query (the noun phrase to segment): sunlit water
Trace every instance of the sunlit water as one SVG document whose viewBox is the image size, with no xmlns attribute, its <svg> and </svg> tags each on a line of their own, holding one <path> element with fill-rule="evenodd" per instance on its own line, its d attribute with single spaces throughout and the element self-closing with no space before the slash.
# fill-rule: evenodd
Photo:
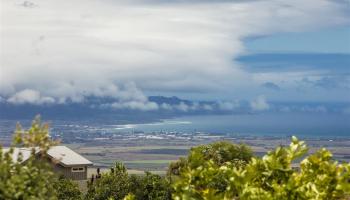
<svg viewBox="0 0 350 200">
<path fill-rule="evenodd" d="M 138 124 L 124 124 L 117 121 L 110 120 L 105 123 L 97 123 L 93 120 L 77 120 L 73 121 L 57 120 L 49 120 L 52 126 L 52 130 L 56 132 L 102 132 L 119 132 L 142 131 L 146 132 L 165 131 L 188 132 L 202 132 L 220 134 L 260 135 L 261 136 L 284 136 L 293 135 L 305 137 L 350 137 L 350 115 L 342 114 L 321 114 L 290 113 L 282 114 L 269 113 L 267 114 L 221 115 L 191 116 L 160 120 L 159 122 Z M 16 120 L 0 120 L 0 135 L 9 134 L 15 127 Z M 30 125 L 30 120 L 19 120 L 25 126 Z M 100 119 L 98 121 L 104 121 Z"/>
</svg>

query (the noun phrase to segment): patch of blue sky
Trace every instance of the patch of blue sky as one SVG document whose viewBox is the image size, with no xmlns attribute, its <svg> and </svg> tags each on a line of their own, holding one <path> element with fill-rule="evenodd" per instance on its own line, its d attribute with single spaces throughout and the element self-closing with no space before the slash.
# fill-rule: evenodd
<svg viewBox="0 0 350 200">
<path fill-rule="evenodd" d="M 251 72 L 272 72 L 295 71 L 322 70 L 327 71 L 327 74 L 350 74 L 350 54 L 340 53 L 282 53 L 263 53 L 251 54 L 240 57 L 236 60 L 244 64 L 244 70 Z"/>
<path fill-rule="evenodd" d="M 325 29 L 312 31 L 308 32 L 288 33 L 282 33 L 271 35 L 271 36 L 248 38 L 245 41 L 245 45 L 248 53 L 262 53 L 266 52 L 273 53 L 289 52 L 308 53 L 333 53 L 350 54 L 350 26 L 336 27 Z"/>
</svg>

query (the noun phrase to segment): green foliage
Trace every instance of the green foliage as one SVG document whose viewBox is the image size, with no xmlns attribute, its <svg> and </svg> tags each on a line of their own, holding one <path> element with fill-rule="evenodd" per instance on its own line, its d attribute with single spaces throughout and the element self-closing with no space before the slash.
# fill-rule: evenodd
<svg viewBox="0 0 350 200">
<path fill-rule="evenodd" d="M 82 200 L 82 194 L 80 190 L 78 184 L 69 179 L 61 178 L 60 178 L 55 182 L 54 186 L 57 192 L 57 198 L 60 200 Z"/>
<path fill-rule="evenodd" d="M 89 199 L 99 200 L 106 199 L 121 199 L 150 200 L 164 200 L 171 199 L 170 191 L 170 186 L 165 178 L 163 178 L 158 175 L 153 174 L 146 172 L 145 176 L 139 176 L 133 175 L 129 176 L 125 167 L 122 163 L 117 162 L 110 172 L 102 174 L 101 178 L 96 180 L 95 183 L 91 184 L 87 193 L 86 198 Z"/>
<path fill-rule="evenodd" d="M 19 124 L 17 125 L 13 142 L 9 151 L 4 152 L 4 151 L 0 146 L 0 199 L 14 200 L 19 199 L 34 200 L 40 200 L 57 199 L 55 189 L 52 184 L 55 180 L 55 176 L 47 162 L 40 162 L 40 159 L 36 159 L 36 157 L 43 159 L 45 159 L 46 153 L 50 146 L 55 143 L 49 139 L 49 128 L 47 124 L 42 125 L 39 117 L 36 117 L 29 130 L 23 130 Z M 15 147 L 24 147 L 31 148 L 31 154 L 29 159 L 22 163 L 24 156 L 15 151 Z M 18 160 L 13 160 L 13 154 L 18 154 Z M 42 152 L 39 156 L 37 153 L 38 151 Z"/>
<path fill-rule="evenodd" d="M 178 161 L 174 162 L 172 162 L 170 163 L 168 168 L 167 175 L 171 180 L 175 174 L 175 176 L 181 175 L 180 174 L 180 169 L 185 168 L 188 164 L 188 160 L 186 158 L 181 157 Z"/>
<path fill-rule="evenodd" d="M 158 175 L 152 174 L 148 172 L 146 172 L 145 176 L 138 176 L 134 175 L 130 177 L 130 181 L 131 185 L 130 190 L 135 196 L 135 200 L 164 200 L 171 199 L 170 188 L 170 186 L 166 179 Z"/>
<path fill-rule="evenodd" d="M 238 161 L 249 162 L 253 155 L 253 154 L 250 148 L 243 144 L 234 144 L 230 142 L 226 141 L 218 141 L 220 142 L 215 142 L 211 144 L 198 146 L 191 149 L 188 159 L 190 164 L 194 167 L 206 161 L 212 160 L 216 164 L 220 166 L 227 162 L 234 162 Z"/>
<path fill-rule="evenodd" d="M 169 166 L 167 174 L 171 182 L 179 175 L 182 169 L 195 169 L 204 165 L 209 164 L 206 162 L 209 162 L 217 167 L 224 165 L 228 162 L 237 166 L 243 166 L 250 161 L 253 156 L 252 150 L 244 144 L 234 144 L 230 142 L 226 141 L 218 141 L 220 142 L 215 142 L 211 144 L 203 145 L 195 147 L 191 149 L 187 158 L 181 158 L 176 162 L 172 162 Z"/>
<path fill-rule="evenodd" d="M 130 192 L 127 196 L 125 196 L 123 200 L 135 200 L 135 195 L 131 194 Z M 108 200 L 113 200 L 113 198 L 112 198 Z"/>
<path fill-rule="evenodd" d="M 97 179 L 94 183 L 89 186 L 88 191 L 85 199 L 103 200 L 111 198 L 116 200 L 123 199 L 127 194 L 128 196 L 130 186 L 129 177 L 125 167 L 122 163 L 116 162 L 115 167 L 112 168 L 110 172 L 104 173 L 102 174 L 101 178 Z"/>
<path fill-rule="evenodd" d="M 294 136 L 289 147 L 279 147 L 265 155 L 262 159 L 253 157 L 247 165 L 238 165 L 233 162 L 218 163 L 216 159 L 209 159 L 209 161 L 193 165 L 188 164 L 185 168 L 181 168 L 179 177 L 173 184 L 174 191 L 173 195 L 174 199 L 242 199 L 269 199 L 273 200 L 286 199 L 315 199 L 319 200 L 334 199 L 344 199 L 350 195 L 350 164 L 340 164 L 332 160 L 332 155 L 329 151 L 322 149 L 316 153 L 305 158 L 301 163 L 299 171 L 292 168 L 292 164 L 295 159 L 305 156 L 307 152 L 307 148 L 303 141 L 299 141 Z M 199 157 L 191 160 L 202 160 L 201 155 L 190 154 L 191 157 L 195 156 Z"/>
<path fill-rule="evenodd" d="M 19 147 L 27 147 L 32 148 L 33 152 L 37 147 L 40 151 L 42 156 L 45 157 L 47 152 L 51 146 L 57 144 L 57 141 L 52 141 L 49 135 L 49 125 L 47 124 L 42 124 L 41 122 L 40 115 L 36 116 L 32 123 L 31 127 L 27 130 L 23 130 L 20 124 L 17 124 L 13 142 L 12 147 L 16 146 Z"/>
</svg>

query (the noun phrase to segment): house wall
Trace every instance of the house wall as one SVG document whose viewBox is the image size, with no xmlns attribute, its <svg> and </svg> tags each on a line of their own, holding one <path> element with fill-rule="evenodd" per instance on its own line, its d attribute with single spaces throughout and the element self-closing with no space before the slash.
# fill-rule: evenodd
<svg viewBox="0 0 350 200">
<path fill-rule="evenodd" d="M 87 166 L 73 166 L 76 167 L 83 167 L 85 169 L 84 172 L 72 172 L 71 167 L 65 167 L 61 165 L 57 164 L 53 164 L 53 168 L 54 170 L 57 174 L 61 174 L 66 178 L 68 178 L 74 180 L 86 180 L 87 178 Z"/>
</svg>

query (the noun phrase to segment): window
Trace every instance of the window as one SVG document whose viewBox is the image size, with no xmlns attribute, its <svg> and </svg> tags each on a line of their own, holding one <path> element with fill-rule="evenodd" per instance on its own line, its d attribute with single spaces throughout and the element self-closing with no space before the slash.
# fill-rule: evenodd
<svg viewBox="0 0 350 200">
<path fill-rule="evenodd" d="M 85 170 L 85 168 L 83 167 L 72 167 L 71 170 L 73 172 L 84 172 Z"/>
</svg>

